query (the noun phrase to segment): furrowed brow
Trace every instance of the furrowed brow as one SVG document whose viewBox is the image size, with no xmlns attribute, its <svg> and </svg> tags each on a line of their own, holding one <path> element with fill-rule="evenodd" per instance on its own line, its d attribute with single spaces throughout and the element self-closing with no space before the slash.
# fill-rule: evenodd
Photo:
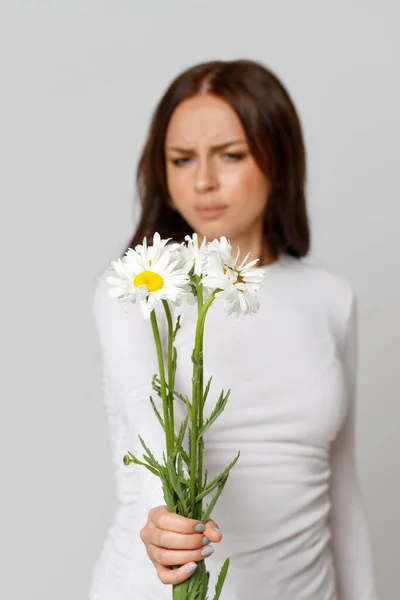
<svg viewBox="0 0 400 600">
<path fill-rule="evenodd" d="M 225 149 L 229 147 L 230 146 L 237 144 L 246 144 L 246 140 L 235 140 L 227 142 L 224 143 L 211 146 L 212 151 L 217 151 Z M 174 151 L 187 154 L 192 154 L 196 151 L 190 148 L 177 147 L 173 146 L 175 147 L 168 147 L 167 150 Z"/>
</svg>

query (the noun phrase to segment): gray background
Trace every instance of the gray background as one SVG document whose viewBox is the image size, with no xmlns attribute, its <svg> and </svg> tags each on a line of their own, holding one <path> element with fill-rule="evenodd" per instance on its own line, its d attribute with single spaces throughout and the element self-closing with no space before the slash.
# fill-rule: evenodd
<svg viewBox="0 0 400 600">
<path fill-rule="evenodd" d="M 308 153 L 309 179 L 308 194 L 313 236 L 312 259 L 347 275 L 359 298 L 360 344 L 357 444 L 359 472 L 372 538 L 381 600 L 397 600 L 400 581 L 398 554 L 400 504 L 398 447 L 400 379 L 399 255 L 400 213 L 398 173 L 400 126 L 398 1 L 258 1 L 192 0 L 7 2 L 0 2 L 0 114 L 2 295 L 1 326 L 1 536 L 0 596 L 9 600 L 84 600 L 87 596 L 91 569 L 112 521 L 115 501 L 107 428 L 100 390 L 99 352 L 91 312 L 93 278 L 117 256 L 134 229 L 134 169 L 153 107 L 167 84 L 180 70 L 196 62 L 216 58 L 254 58 L 271 67 L 286 84 L 301 115 Z"/>
</svg>

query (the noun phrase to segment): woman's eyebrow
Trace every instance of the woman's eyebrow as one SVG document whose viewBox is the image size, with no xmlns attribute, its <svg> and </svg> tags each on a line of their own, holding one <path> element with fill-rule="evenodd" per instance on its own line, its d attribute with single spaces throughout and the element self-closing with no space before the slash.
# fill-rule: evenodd
<svg viewBox="0 0 400 600">
<path fill-rule="evenodd" d="M 232 145 L 236 144 L 240 144 L 240 143 L 244 144 L 248 143 L 244 140 L 234 140 L 232 141 L 226 142 L 224 143 L 211 146 L 211 149 L 216 151 L 225 149 L 226 148 Z M 168 147 L 167 150 L 170 150 L 183 153 L 194 153 L 194 150 L 189 148 L 177 147 L 173 146 L 175 147 Z"/>
</svg>

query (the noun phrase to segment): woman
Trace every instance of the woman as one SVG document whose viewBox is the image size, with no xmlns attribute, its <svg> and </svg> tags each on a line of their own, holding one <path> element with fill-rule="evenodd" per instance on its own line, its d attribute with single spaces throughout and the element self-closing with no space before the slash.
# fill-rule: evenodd
<svg viewBox="0 0 400 600">
<path fill-rule="evenodd" d="M 210 478 L 224 469 L 240 448 L 241 454 L 204 531 L 195 520 L 171 514 L 166 507 L 159 480 L 142 466 L 121 464 L 127 449 L 137 456 L 143 455 L 138 433 L 161 459 L 165 439 L 149 401 L 152 375 L 158 371 L 152 330 L 135 306 L 126 315 L 121 304 L 108 299 L 107 271 L 98 279 L 94 296 L 94 311 L 103 357 L 105 400 L 109 419 L 119 503 L 117 514 L 93 573 L 90 600 L 171 599 L 171 585 L 192 576 L 186 569 L 204 559 L 202 548 L 217 543 L 207 558 L 211 599 L 220 567 L 227 556 L 232 560 L 220 600 L 377 600 L 370 545 L 357 476 L 354 451 L 357 334 L 356 297 L 346 278 L 302 260 L 309 252 L 310 237 L 305 198 L 306 161 L 301 127 L 296 111 L 284 86 L 269 70 L 251 60 L 209 62 L 186 70 L 172 83 L 156 109 L 138 169 L 138 186 L 142 210 L 139 224 L 129 247 L 141 243 L 145 235 L 150 242 L 155 231 L 178 242 L 194 232 L 208 240 L 225 236 L 231 241 L 234 256 L 238 245 L 242 256 L 261 257 L 259 268 L 265 270 L 258 313 L 241 321 L 225 320 L 221 306 L 216 301 L 208 313 L 204 343 L 205 379 L 213 373 L 213 390 L 232 389 L 226 410 L 206 433 L 204 463 Z M 185 306 L 182 327 L 177 336 L 178 364 L 175 387 L 190 396 L 191 348 L 196 312 Z"/>
</svg>

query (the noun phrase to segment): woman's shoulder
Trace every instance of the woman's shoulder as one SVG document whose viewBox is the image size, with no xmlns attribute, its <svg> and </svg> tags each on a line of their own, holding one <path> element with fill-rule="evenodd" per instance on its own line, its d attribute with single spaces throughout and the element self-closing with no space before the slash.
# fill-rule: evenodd
<svg viewBox="0 0 400 600">
<path fill-rule="evenodd" d="M 94 275 L 92 283 L 92 307 L 94 315 L 97 320 L 109 310 L 113 306 L 108 296 L 108 292 L 111 287 L 108 281 L 108 278 L 116 275 L 110 264 L 106 267 L 102 266 L 102 268 Z"/>
<path fill-rule="evenodd" d="M 322 260 L 312 257 L 298 258 L 284 254 L 281 259 L 282 282 L 284 282 L 286 292 L 290 293 L 294 302 L 301 304 L 317 314 L 322 312 L 327 317 L 335 321 L 342 330 L 347 319 L 353 303 L 356 299 L 354 288 L 347 276 L 340 270 L 325 264 Z"/>
<path fill-rule="evenodd" d="M 93 299 L 103 298 L 107 293 L 111 285 L 107 282 L 108 277 L 117 276 L 115 271 L 112 267 L 111 262 L 105 267 L 104 263 L 94 275 L 92 281 L 92 295 Z"/>
<path fill-rule="evenodd" d="M 352 285 L 344 272 L 327 265 L 320 259 L 312 257 L 297 258 L 283 253 L 281 260 L 284 272 L 288 273 L 288 276 L 296 280 L 303 288 L 311 293 L 318 293 L 324 296 L 333 297 L 334 300 L 342 298 L 346 299 L 354 293 Z"/>
</svg>

